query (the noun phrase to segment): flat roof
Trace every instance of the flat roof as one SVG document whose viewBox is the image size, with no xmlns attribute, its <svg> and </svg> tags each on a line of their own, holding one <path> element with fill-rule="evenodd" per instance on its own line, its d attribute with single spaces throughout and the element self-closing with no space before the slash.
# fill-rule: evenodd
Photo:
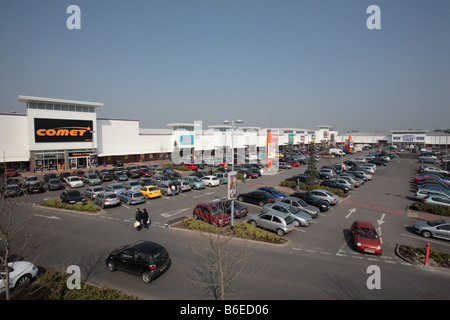
<svg viewBox="0 0 450 320">
<path fill-rule="evenodd" d="M 19 95 L 18 98 L 18 102 L 23 102 L 27 103 L 28 102 L 49 103 L 53 103 L 71 105 L 87 106 L 96 108 L 97 107 L 102 107 L 104 103 L 90 102 L 85 101 L 69 100 L 64 99 L 48 98 L 41 97 L 27 96 Z"/>
</svg>

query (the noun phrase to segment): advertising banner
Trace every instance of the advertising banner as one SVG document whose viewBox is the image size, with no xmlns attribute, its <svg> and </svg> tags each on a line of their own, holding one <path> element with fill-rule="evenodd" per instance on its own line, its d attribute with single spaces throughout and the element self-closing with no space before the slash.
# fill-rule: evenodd
<svg viewBox="0 0 450 320">
<path fill-rule="evenodd" d="M 87 120 L 76 120 L 58 119 L 38 118 L 34 118 L 34 125 L 35 143 L 62 142 L 92 142 L 93 121 Z"/>
</svg>

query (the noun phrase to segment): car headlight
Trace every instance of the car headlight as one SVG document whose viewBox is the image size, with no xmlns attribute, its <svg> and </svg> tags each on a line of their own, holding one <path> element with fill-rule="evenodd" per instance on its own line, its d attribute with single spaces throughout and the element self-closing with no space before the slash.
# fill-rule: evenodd
<svg viewBox="0 0 450 320">
<path fill-rule="evenodd" d="M 357 247 L 358 246 L 361 246 L 361 243 L 360 242 L 356 242 Z"/>
</svg>

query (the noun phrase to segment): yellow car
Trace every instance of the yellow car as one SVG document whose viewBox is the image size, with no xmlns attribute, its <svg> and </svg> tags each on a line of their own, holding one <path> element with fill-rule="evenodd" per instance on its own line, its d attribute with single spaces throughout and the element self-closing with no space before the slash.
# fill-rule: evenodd
<svg viewBox="0 0 450 320">
<path fill-rule="evenodd" d="M 159 190 L 155 185 L 150 185 L 148 186 L 144 186 L 140 188 L 138 188 L 139 191 L 143 193 L 146 198 L 155 198 L 160 197 L 162 196 L 160 188 Z"/>
</svg>

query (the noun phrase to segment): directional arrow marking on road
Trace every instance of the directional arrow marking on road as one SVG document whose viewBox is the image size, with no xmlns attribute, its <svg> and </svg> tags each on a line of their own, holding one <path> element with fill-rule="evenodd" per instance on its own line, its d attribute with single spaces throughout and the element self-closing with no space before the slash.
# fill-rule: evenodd
<svg viewBox="0 0 450 320">
<path fill-rule="evenodd" d="M 37 214 L 34 214 L 34 216 L 47 218 L 48 219 L 54 219 L 59 220 L 62 219 L 56 216 L 49 216 Z"/>
<path fill-rule="evenodd" d="M 377 220 L 377 222 L 379 226 L 385 222 L 384 220 L 383 222 L 383 220 L 385 216 L 384 212 L 381 217 L 381 219 Z"/>
<path fill-rule="evenodd" d="M 168 212 L 161 214 L 160 215 L 167 218 L 178 214 L 187 210 L 189 210 L 189 208 L 185 208 L 185 209 L 176 210 L 174 211 Z"/>
<path fill-rule="evenodd" d="M 356 208 L 352 208 L 351 210 L 350 208 L 348 215 L 347 214 L 346 219 L 349 218 L 352 213 L 356 212 Z"/>
</svg>

